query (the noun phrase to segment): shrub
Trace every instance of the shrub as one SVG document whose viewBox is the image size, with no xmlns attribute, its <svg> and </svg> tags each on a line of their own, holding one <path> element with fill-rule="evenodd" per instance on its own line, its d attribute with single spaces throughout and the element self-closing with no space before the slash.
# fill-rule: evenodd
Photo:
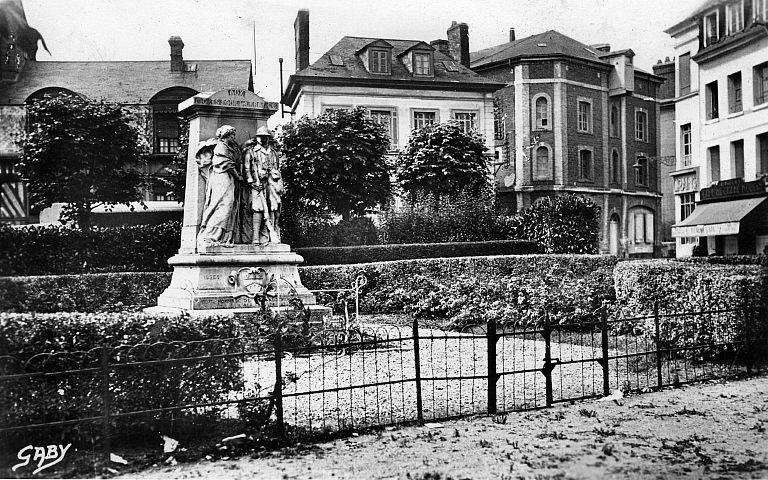
<svg viewBox="0 0 768 480">
<path fill-rule="evenodd" d="M 497 211 L 493 194 L 488 192 L 479 195 L 460 194 L 454 197 L 438 199 L 429 195 L 417 195 L 411 200 L 398 205 L 392 205 L 381 214 L 379 231 L 382 243 L 390 244 L 397 243 L 430 243 L 498 240 L 513 238 L 526 238 L 512 235 L 508 220 Z"/>
<path fill-rule="evenodd" d="M 239 358 L 226 356 L 214 357 L 208 356 L 240 350 L 244 346 L 224 339 L 245 335 L 249 330 L 248 326 L 232 317 L 187 318 L 124 313 L 85 314 L 81 313 L 32 314 L 13 314 L 1 313 L 0 318 L 0 336 L 5 354 L 12 356 L 18 360 L 12 363 L 7 356 L 0 365 L 3 374 L 46 372 L 50 373 L 73 369 L 95 369 L 77 374 L 39 376 L 6 381 L 0 390 L 0 402 L 4 407 L 1 417 L 2 427 L 100 416 L 102 407 L 102 396 L 93 394 L 102 390 L 104 376 L 100 369 L 103 353 L 112 364 L 186 357 L 203 357 L 188 361 L 113 368 L 109 371 L 109 391 L 113 413 L 153 409 L 226 400 L 230 391 L 242 388 L 243 379 Z M 136 423 L 135 417 L 128 417 L 122 424 Z M 156 419 L 165 415 L 150 415 Z"/>
<path fill-rule="evenodd" d="M 363 245 L 374 245 L 379 243 L 377 227 L 369 217 L 352 217 L 335 222 L 329 217 L 315 216 L 311 215 L 297 219 L 292 219 L 281 227 L 284 242 L 290 244 L 293 248 L 310 247 L 329 247 Z"/>
<path fill-rule="evenodd" d="M 661 338 L 667 346 L 686 347 L 728 343 L 764 335 L 767 325 L 754 325 L 760 330 L 745 332 L 745 315 L 754 313 L 754 309 L 765 305 L 767 278 L 762 268 L 754 265 L 728 265 L 689 261 L 648 260 L 619 263 L 614 272 L 614 281 L 616 292 L 616 310 L 618 314 L 627 317 L 650 316 L 656 304 L 661 314 Z M 726 309 L 753 309 L 751 313 L 718 313 L 699 315 L 664 316 L 665 313 L 675 313 L 720 310 Z M 637 333 L 655 336 L 655 325 L 652 317 L 636 324 Z M 713 347 L 692 352 L 709 355 L 722 352 L 726 347 Z"/>
<path fill-rule="evenodd" d="M 514 219 L 511 226 L 516 238 L 526 238 L 539 242 L 547 253 L 583 253 L 590 254 L 597 253 L 598 249 L 599 217 L 600 207 L 588 198 L 568 193 L 568 194 L 540 198 L 532 205 L 519 213 Z"/>
</svg>

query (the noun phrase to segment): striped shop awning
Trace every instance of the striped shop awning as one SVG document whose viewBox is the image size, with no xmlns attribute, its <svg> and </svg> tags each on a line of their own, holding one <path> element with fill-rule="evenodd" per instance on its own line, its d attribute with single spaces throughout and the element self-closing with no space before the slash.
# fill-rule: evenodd
<svg viewBox="0 0 768 480">
<path fill-rule="evenodd" d="M 14 222 L 26 219 L 28 216 L 29 209 L 26 192 L 26 187 L 24 183 L 20 181 L 13 181 L 0 183 L 0 222 Z"/>
</svg>

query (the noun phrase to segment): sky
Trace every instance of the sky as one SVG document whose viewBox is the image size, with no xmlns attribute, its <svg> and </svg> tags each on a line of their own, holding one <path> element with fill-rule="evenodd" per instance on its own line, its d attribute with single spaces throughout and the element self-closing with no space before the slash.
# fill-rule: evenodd
<svg viewBox="0 0 768 480">
<path fill-rule="evenodd" d="M 609 43 L 613 49 L 633 48 L 636 66 L 649 71 L 657 60 L 673 54 L 673 44 L 665 30 L 690 14 L 703 0 L 431 0 L 388 0 L 376 2 L 329 0 L 23 0 L 28 22 L 41 32 L 52 54 L 39 50 L 37 60 L 156 60 L 169 58 L 168 37 L 180 35 L 185 44 L 183 55 L 186 60 L 219 59 L 255 59 L 254 91 L 269 101 L 278 101 L 280 94 L 278 57 L 284 58 L 284 82 L 295 69 L 293 24 L 298 8 L 310 9 L 310 63 L 320 57 L 344 35 L 431 41 L 445 36 L 452 21 L 465 22 L 469 27 L 470 52 L 508 42 L 510 27 L 515 27 L 517 39 L 554 29 L 585 44 Z"/>
</svg>

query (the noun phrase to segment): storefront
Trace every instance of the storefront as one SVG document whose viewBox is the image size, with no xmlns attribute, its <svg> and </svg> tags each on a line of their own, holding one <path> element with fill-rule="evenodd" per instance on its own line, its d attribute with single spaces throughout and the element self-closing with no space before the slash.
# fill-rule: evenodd
<svg viewBox="0 0 768 480">
<path fill-rule="evenodd" d="M 706 248 L 707 255 L 765 254 L 768 243 L 768 196 L 765 177 L 752 182 L 745 182 L 740 178 L 721 181 L 714 186 L 700 190 L 700 200 L 691 214 L 672 228 L 672 236 L 678 238 L 689 238 L 698 237 L 699 248 Z"/>
</svg>

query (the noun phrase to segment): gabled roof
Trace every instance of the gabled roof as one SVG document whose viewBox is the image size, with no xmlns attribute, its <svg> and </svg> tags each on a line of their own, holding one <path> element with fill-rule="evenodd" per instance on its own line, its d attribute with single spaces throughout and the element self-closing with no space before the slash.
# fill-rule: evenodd
<svg viewBox="0 0 768 480">
<path fill-rule="evenodd" d="M 359 53 L 368 48 L 373 48 L 377 47 L 384 48 L 393 48 L 392 44 L 384 40 L 380 39 L 377 39 L 364 45 L 355 52 Z"/>
<path fill-rule="evenodd" d="M 422 41 L 418 41 L 417 43 L 406 49 L 396 56 L 398 56 L 398 57 L 402 56 L 415 49 L 424 50 L 434 51 L 436 50 L 433 46 Z"/>
<path fill-rule="evenodd" d="M 595 63 L 607 65 L 600 57 L 597 51 L 580 42 L 554 30 L 550 30 L 545 32 L 472 53 L 470 54 L 471 66 L 474 69 L 499 63 L 526 58 L 549 57 L 569 57 L 584 60 Z"/>
<path fill-rule="evenodd" d="M 93 99 L 104 99 L 108 101 L 123 104 L 144 104 L 158 92 L 170 87 L 186 87 L 198 91 L 215 91 L 229 87 L 252 89 L 251 60 L 184 60 L 187 67 L 197 66 L 195 71 L 181 72 L 171 72 L 169 60 L 158 61 L 85 61 L 61 62 L 28 62 L 16 82 L 0 84 L 0 105 L 9 104 L 23 104 L 30 95 L 43 88 L 56 87 L 67 89 Z"/>
<path fill-rule="evenodd" d="M 415 78 L 398 58 L 403 53 L 426 42 L 418 40 L 378 39 L 373 38 L 345 36 L 335 45 L 310 66 L 290 76 L 284 98 L 286 105 L 290 105 L 297 95 L 302 84 L 333 83 L 348 85 L 366 85 L 381 88 L 412 88 L 441 89 L 452 91 L 468 90 L 492 92 L 502 87 L 502 84 L 481 76 L 437 50 L 433 51 L 434 59 L 434 76 Z M 373 74 L 368 71 L 357 53 L 375 41 L 382 41 L 392 45 L 392 65 L 391 74 L 387 75 Z M 333 65 L 330 58 L 337 55 L 342 59 L 343 65 Z M 444 61 L 450 65 L 450 70 L 444 66 Z"/>
</svg>

